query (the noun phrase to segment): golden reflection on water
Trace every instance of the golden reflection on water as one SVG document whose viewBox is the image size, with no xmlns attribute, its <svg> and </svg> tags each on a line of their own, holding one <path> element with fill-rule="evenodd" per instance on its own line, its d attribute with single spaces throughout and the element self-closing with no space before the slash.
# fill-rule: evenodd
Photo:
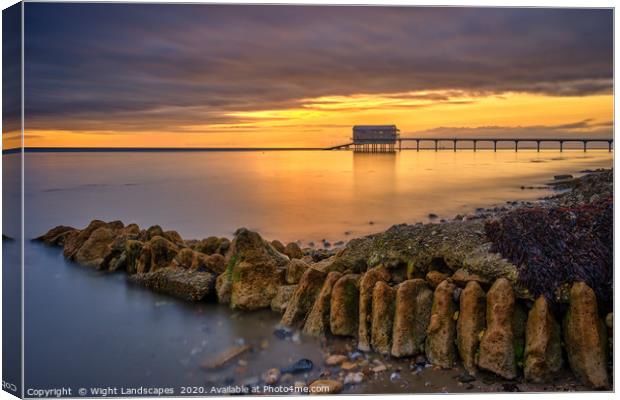
<svg viewBox="0 0 620 400">
<path fill-rule="evenodd" d="M 394 224 L 426 221 L 430 212 L 446 218 L 510 200 L 533 199 L 549 194 L 547 190 L 522 190 L 521 186 L 540 186 L 555 175 L 612 166 L 612 153 L 596 150 L 585 153 L 578 151 L 518 151 L 465 151 L 406 151 L 390 154 L 372 154 L 335 151 L 202 152 L 198 153 L 68 153 L 28 154 L 26 165 L 26 205 L 37 218 L 30 218 L 33 235 L 60 224 L 84 225 L 94 218 L 131 220 L 145 226 L 158 223 L 166 229 L 176 229 L 186 238 L 204 237 L 215 234 L 230 237 L 237 228 L 243 226 L 260 231 L 268 239 L 313 241 L 317 243 L 322 239 L 334 242 L 383 230 Z"/>
</svg>

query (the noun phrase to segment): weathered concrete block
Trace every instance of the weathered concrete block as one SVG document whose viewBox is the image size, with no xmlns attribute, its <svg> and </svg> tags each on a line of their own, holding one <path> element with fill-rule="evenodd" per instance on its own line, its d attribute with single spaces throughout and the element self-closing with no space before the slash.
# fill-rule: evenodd
<svg viewBox="0 0 620 400">
<path fill-rule="evenodd" d="M 544 296 L 540 296 L 535 302 L 532 308 L 529 312 L 526 329 L 525 361 L 524 362 L 524 373 L 526 380 L 539 383 L 550 381 L 554 376 L 562 367 L 562 353 L 560 333 L 560 327 L 553 315 Z"/>
<path fill-rule="evenodd" d="M 480 344 L 480 350 L 478 366 L 483 369 L 490 371 L 507 379 L 514 379 L 517 375 L 517 368 L 514 349 L 513 323 L 515 303 L 515 296 L 512 286 L 508 280 L 504 278 L 499 278 L 494 283 L 487 294 L 487 327 Z"/>
<path fill-rule="evenodd" d="M 309 313 L 303 328 L 303 332 L 309 335 L 316 336 L 322 336 L 329 331 L 330 321 L 331 295 L 334 285 L 342 275 L 340 272 L 332 271 L 327 276 L 316 300 Z"/>
<path fill-rule="evenodd" d="M 485 293 L 477 281 L 469 281 L 466 285 L 460 296 L 460 305 L 459 316 L 457 322 L 457 347 L 464 366 L 468 373 L 473 375 L 477 372 L 476 363 L 476 354 L 478 350 L 480 339 L 480 334 L 484 331 L 486 324 L 486 297 Z"/>
<path fill-rule="evenodd" d="M 395 308 L 395 304 L 396 290 L 383 281 L 378 281 L 373 289 L 372 304 L 372 315 L 371 344 L 373 349 L 378 352 L 385 354 L 389 353 L 391 349 L 392 332 Z"/>
<path fill-rule="evenodd" d="M 443 368 L 448 368 L 452 366 L 456 360 L 456 350 L 455 346 L 456 332 L 456 323 L 454 316 L 457 310 L 453 295 L 456 287 L 450 282 L 444 279 L 435 289 L 429 326 L 427 332 L 425 351 L 430 362 Z"/>
<path fill-rule="evenodd" d="M 401 357 L 415 355 L 423 352 L 427 329 L 430 321 L 431 310 L 433 301 L 433 293 L 427 284 L 423 279 L 410 279 L 398 285 L 396 294 L 395 313 L 391 354 L 397 357 Z"/>
<path fill-rule="evenodd" d="M 389 280 L 390 276 L 389 272 L 382 266 L 378 266 L 367 271 L 361 278 L 359 288 L 360 292 L 359 311 L 358 345 L 358 349 L 364 351 L 370 351 L 372 318 L 372 301 L 374 286 L 379 281 L 385 281 Z"/>
<path fill-rule="evenodd" d="M 598 314 L 597 300 L 594 291 L 583 282 L 577 282 L 572 285 L 570 292 L 570 305 L 564 321 L 564 338 L 569 364 L 576 376 L 585 384 L 594 388 L 605 388 L 609 386 L 609 379 L 606 369 L 607 357 L 606 346 L 607 340 L 604 325 Z"/>
<path fill-rule="evenodd" d="M 330 318 L 330 329 L 332 334 L 342 336 L 356 336 L 358 329 L 359 307 L 359 294 L 358 283 L 361 276 L 357 274 L 348 274 L 343 276 L 335 283 L 331 295 Z"/>
</svg>

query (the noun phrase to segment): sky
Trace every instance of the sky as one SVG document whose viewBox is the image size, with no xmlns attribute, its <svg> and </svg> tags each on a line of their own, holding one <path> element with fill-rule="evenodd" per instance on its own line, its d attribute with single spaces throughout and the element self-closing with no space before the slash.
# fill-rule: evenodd
<svg viewBox="0 0 620 400">
<path fill-rule="evenodd" d="M 353 124 L 397 124 L 403 136 L 554 136 L 612 137 L 613 131 L 613 15 L 611 10 L 561 9 L 377 7 L 123 4 L 59 4 L 27 3 L 25 18 L 25 144 L 32 147 L 322 147 L 348 142 Z"/>
</svg>

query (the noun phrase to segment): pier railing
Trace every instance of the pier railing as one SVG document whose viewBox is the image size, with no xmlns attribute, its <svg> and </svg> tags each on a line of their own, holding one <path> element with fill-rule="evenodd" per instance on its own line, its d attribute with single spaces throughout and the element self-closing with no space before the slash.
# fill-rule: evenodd
<svg viewBox="0 0 620 400">
<path fill-rule="evenodd" d="M 613 139 L 595 138 L 491 138 L 473 137 L 451 138 L 407 137 L 409 138 L 399 138 L 395 140 L 394 144 L 376 143 L 369 141 L 362 143 L 351 142 L 340 145 L 325 148 L 325 150 L 347 150 L 352 149 L 356 151 L 379 152 L 392 151 L 396 151 L 396 143 L 398 146 L 398 150 L 402 150 L 402 142 L 416 142 L 415 148 L 418 152 L 421 148 L 419 143 L 428 142 L 434 143 L 434 151 L 443 150 L 451 150 L 456 151 L 458 142 L 470 142 L 473 146 L 473 151 L 477 151 L 479 142 L 493 143 L 493 151 L 497 151 L 499 143 L 505 142 L 514 144 L 514 151 L 519 151 L 519 143 L 523 142 L 536 143 L 536 150 L 540 151 L 542 143 L 558 143 L 560 153 L 564 150 L 564 143 L 582 143 L 583 152 L 587 151 L 588 143 L 592 142 L 607 143 L 608 151 L 612 152 Z M 440 142 L 452 142 L 452 146 L 448 148 L 438 146 Z"/>
</svg>

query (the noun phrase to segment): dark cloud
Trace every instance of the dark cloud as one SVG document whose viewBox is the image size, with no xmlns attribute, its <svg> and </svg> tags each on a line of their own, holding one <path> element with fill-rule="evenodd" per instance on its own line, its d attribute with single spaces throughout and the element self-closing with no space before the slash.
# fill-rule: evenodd
<svg viewBox="0 0 620 400">
<path fill-rule="evenodd" d="M 484 94 L 498 94 L 515 91 L 562 96 L 579 96 L 612 91 L 612 47 L 613 15 L 611 10 L 560 9 L 347 7 L 302 6 L 263 6 L 104 4 L 60 4 L 26 3 L 26 114 L 29 128 L 134 130 L 155 129 L 175 130 L 186 124 L 244 123 L 243 118 L 228 116 L 224 113 L 300 106 L 301 99 L 323 96 L 440 90 Z M 452 97 L 430 94 L 424 100 L 447 102 Z"/>
</svg>

